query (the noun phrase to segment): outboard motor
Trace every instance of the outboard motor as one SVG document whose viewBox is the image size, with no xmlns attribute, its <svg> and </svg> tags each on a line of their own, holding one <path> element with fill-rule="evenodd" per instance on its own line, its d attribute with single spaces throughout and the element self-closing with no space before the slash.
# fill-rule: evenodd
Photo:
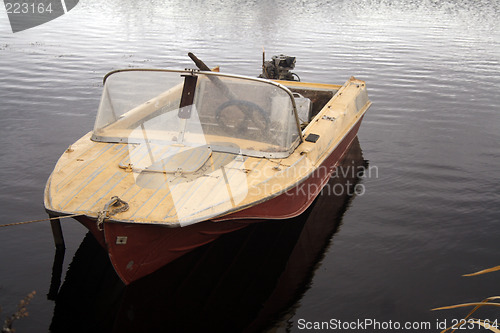
<svg viewBox="0 0 500 333">
<path fill-rule="evenodd" d="M 301 81 L 298 75 L 294 73 L 290 72 L 290 70 L 294 69 L 295 65 L 296 58 L 288 56 L 281 54 L 281 55 L 272 57 L 272 60 L 268 61 L 265 61 L 264 56 L 263 59 L 262 74 L 258 76 L 261 78 L 280 80 L 295 81 Z"/>
</svg>

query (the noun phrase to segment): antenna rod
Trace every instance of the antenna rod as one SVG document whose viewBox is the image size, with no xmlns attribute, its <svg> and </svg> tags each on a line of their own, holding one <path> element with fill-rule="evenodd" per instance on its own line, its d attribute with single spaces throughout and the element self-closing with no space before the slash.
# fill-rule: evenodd
<svg viewBox="0 0 500 333">
<path fill-rule="evenodd" d="M 201 60 L 192 53 L 190 52 L 189 51 L 188 55 L 193 61 L 200 70 L 205 71 L 211 71 L 211 69 Z"/>
<path fill-rule="evenodd" d="M 263 45 L 262 51 L 263 49 L 262 60 L 262 67 L 264 70 L 265 64 L 265 50 Z"/>
</svg>

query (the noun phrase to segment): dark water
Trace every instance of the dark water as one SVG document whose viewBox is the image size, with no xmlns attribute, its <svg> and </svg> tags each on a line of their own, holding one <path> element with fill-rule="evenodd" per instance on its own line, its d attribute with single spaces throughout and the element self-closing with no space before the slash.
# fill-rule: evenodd
<svg viewBox="0 0 500 333">
<path fill-rule="evenodd" d="M 42 26 L 12 34 L 6 14 L 0 14 L 0 157 L 0 202 L 2 223 L 43 218 L 43 186 L 58 158 L 65 148 L 92 128 L 100 93 L 102 76 L 110 70 L 131 67 L 192 68 L 187 52 L 194 52 L 210 66 L 221 65 L 222 71 L 254 76 L 260 72 L 262 46 L 269 56 L 282 53 L 298 57 L 296 71 L 303 80 L 342 84 L 351 74 L 366 81 L 373 104 L 358 134 L 360 149 L 348 163 L 368 163 L 370 171 L 356 181 L 364 191 L 355 197 L 324 195 L 299 222 L 246 230 L 194 254 L 141 285 L 123 289 L 110 271 L 104 255 L 87 256 L 94 249 L 87 239 L 81 246 L 56 303 L 47 300 L 54 254 L 52 237 L 47 222 L 0 229 L 0 320 L 14 311 L 19 300 L 34 289 L 38 293 L 29 306 L 30 316 L 14 323 L 19 332 L 43 332 L 52 329 L 77 332 L 85 321 L 94 327 L 86 331 L 143 330 L 203 329 L 192 324 L 194 317 L 206 323 L 205 332 L 216 326 L 228 331 L 257 330 L 272 324 L 277 331 L 303 332 L 299 323 L 336 320 L 344 322 L 371 319 L 383 324 L 390 322 L 431 323 L 431 331 L 437 331 L 436 322 L 450 324 L 468 311 L 429 312 L 432 307 L 479 300 L 498 294 L 499 272 L 468 279 L 460 275 L 500 264 L 500 177 L 498 170 L 500 159 L 500 30 L 498 22 L 500 7 L 498 1 L 270 1 L 148 1 L 81 1 L 71 12 Z M 86 233 L 80 225 L 69 220 L 62 223 L 67 245 L 64 273 Z M 500 320 L 500 312 L 484 311 L 477 316 Z M 249 246 L 241 249 L 241 258 L 226 255 L 244 242 Z M 311 225 L 326 228 L 323 232 L 308 231 Z M 85 304 L 93 310 L 88 316 L 81 316 Z M 252 253 L 259 254 L 266 262 L 256 262 Z M 182 287 L 172 289 L 172 284 L 182 282 Z"/>
</svg>

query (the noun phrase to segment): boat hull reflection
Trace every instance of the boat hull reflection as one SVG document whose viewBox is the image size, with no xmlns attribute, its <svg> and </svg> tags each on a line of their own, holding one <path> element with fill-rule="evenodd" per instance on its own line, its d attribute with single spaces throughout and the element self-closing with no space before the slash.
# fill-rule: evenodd
<svg viewBox="0 0 500 333">
<path fill-rule="evenodd" d="M 363 160 L 361 148 L 356 137 L 339 165 L 342 171 L 334 173 L 327 185 L 311 206 L 300 216 L 286 220 L 255 223 L 236 231 L 222 235 L 216 240 L 190 252 L 151 274 L 126 286 L 115 273 L 106 253 L 93 237 L 87 236 L 77 252 L 67 273 L 65 281 L 57 297 L 51 332 L 153 332 L 157 331 L 174 332 L 258 332 L 267 329 L 301 298 L 334 234 L 338 229 L 353 197 L 354 188 L 359 183 L 360 171 L 367 167 L 367 162 Z"/>
</svg>

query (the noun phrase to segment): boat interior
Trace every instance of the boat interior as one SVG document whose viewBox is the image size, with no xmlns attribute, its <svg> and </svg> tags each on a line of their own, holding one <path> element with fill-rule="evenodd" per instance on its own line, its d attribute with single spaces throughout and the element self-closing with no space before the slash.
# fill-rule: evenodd
<svg viewBox="0 0 500 333">
<path fill-rule="evenodd" d="M 307 87 L 305 84 L 298 86 L 299 82 L 281 82 L 290 89 L 294 95 L 301 126 L 303 130 L 310 121 L 312 120 L 333 97 L 340 88 L 342 86 L 334 85 L 326 85 L 310 84 L 314 87 Z M 305 110 L 304 109 L 304 104 L 306 105 Z M 304 118 L 300 117 L 304 114 Z"/>
</svg>

